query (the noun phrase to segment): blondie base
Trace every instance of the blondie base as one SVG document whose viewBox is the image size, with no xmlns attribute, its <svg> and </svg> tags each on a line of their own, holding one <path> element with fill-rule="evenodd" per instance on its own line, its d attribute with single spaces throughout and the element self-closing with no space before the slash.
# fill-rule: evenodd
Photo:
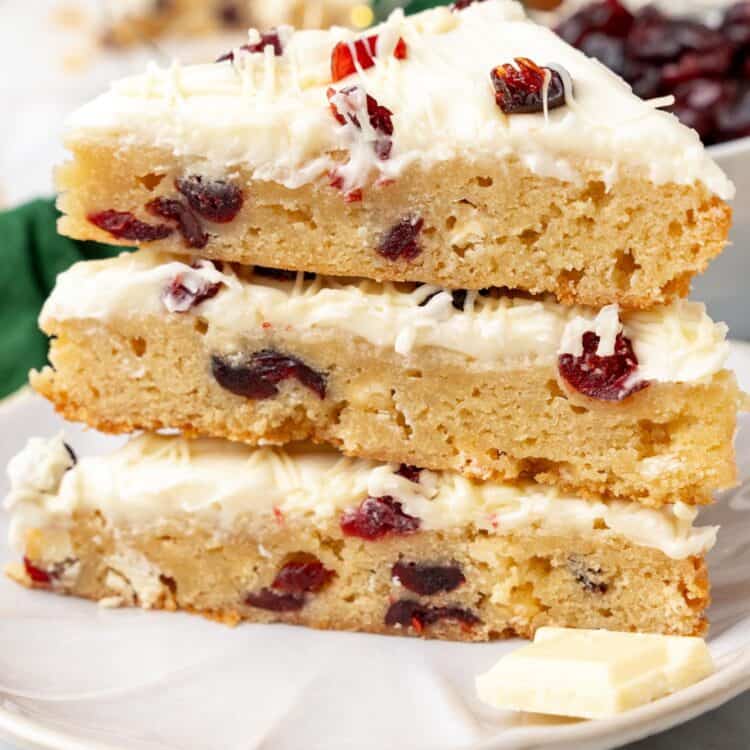
<svg viewBox="0 0 750 750">
<path fill-rule="evenodd" d="M 709 602 L 707 572 L 702 558 L 672 560 L 659 551 L 637 547 L 604 532 L 599 540 L 521 534 L 498 538 L 469 528 L 448 532 L 427 532 L 372 541 L 343 537 L 337 523 L 322 531 L 289 519 L 239 524 L 235 533 L 217 538 L 214 528 L 197 526 L 191 519 L 173 520 L 150 533 L 112 525 L 99 513 L 77 515 L 62 547 L 58 530 L 45 528 L 28 531 L 25 552 L 28 564 L 10 567 L 11 576 L 25 585 L 97 600 L 106 605 L 193 611 L 232 625 L 244 620 L 263 623 L 280 622 L 326 629 L 363 631 L 470 641 L 482 641 L 514 636 L 531 637 L 538 627 L 550 625 L 687 635 L 703 634 L 708 626 L 703 614 Z M 292 594 L 274 586 L 289 564 L 321 563 L 325 582 L 316 592 Z M 410 591 L 399 579 L 399 570 L 442 570 L 444 590 L 422 595 Z"/>
<path fill-rule="evenodd" d="M 680 500 L 691 504 L 711 502 L 711 491 L 734 485 L 736 473 L 733 440 L 740 394 L 733 374 L 725 370 L 699 383 L 655 383 L 619 403 L 604 403 L 563 389 L 554 364 L 502 369 L 482 367 L 448 351 L 427 347 L 404 356 L 331 329 L 247 328 L 239 352 L 283 352 L 318 376 L 318 392 L 293 378 L 284 380 L 261 400 L 233 393 L 217 381 L 215 356 L 233 354 L 212 350 L 209 323 L 199 315 L 135 316 L 104 322 L 93 320 L 46 320 L 45 329 L 53 337 L 49 367 L 31 377 L 33 388 L 50 400 L 64 417 L 112 434 L 175 428 L 189 435 L 204 435 L 255 444 L 307 439 L 333 444 L 346 454 L 440 470 L 456 470 L 480 478 L 529 478 L 589 496 L 637 500 L 652 507 Z"/>
<path fill-rule="evenodd" d="M 349 202 L 324 179 L 292 189 L 256 178 L 238 166 L 224 177 L 246 194 L 242 208 L 230 223 L 205 223 L 208 240 L 200 252 L 205 257 L 277 268 L 386 280 L 426 282 L 449 288 L 479 289 L 494 286 L 553 293 L 563 302 L 599 306 L 615 302 L 626 308 L 647 308 L 688 294 L 692 276 L 703 271 L 726 244 L 731 210 L 703 186 L 656 185 L 636 174 L 622 178 L 611 192 L 593 173 L 576 184 L 534 174 L 514 159 L 481 163 L 456 160 L 429 169 L 409 168 L 396 181 L 367 188 L 360 202 Z M 145 146 L 130 148 L 115 140 L 112 144 L 92 142 L 69 143 L 74 159 L 58 170 L 60 232 L 74 238 L 126 245 L 137 244 L 131 239 L 120 239 L 94 225 L 88 217 L 109 210 L 128 212 L 147 223 L 155 220 L 143 207 L 156 198 L 177 198 L 176 180 L 216 169 L 211 164 L 179 159 L 169 152 Z M 389 258 L 388 235 L 407 220 L 420 227 L 413 251 Z M 142 245 L 169 252 L 196 253 L 175 231 L 169 237 Z"/>
</svg>

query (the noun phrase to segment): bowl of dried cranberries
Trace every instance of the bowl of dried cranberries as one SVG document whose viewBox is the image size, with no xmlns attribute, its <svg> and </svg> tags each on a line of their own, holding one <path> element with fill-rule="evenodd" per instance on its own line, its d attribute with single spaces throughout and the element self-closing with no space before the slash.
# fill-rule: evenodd
<svg viewBox="0 0 750 750">
<path fill-rule="evenodd" d="M 734 248 L 720 257 L 695 284 L 695 297 L 706 301 L 713 317 L 728 321 L 735 337 L 750 339 L 750 319 L 747 315 L 746 303 L 750 273 L 750 99 L 750 0 L 735 2 L 718 0 L 714 3 L 673 1 L 646 4 L 638 0 L 597 0 L 583 4 L 577 0 L 567 0 L 554 10 L 555 30 L 566 41 L 604 64 L 626 80 L 640 97 L 648 99 L 672 95 L 675 101 L 669 108 L 683 123 L 696 130 L 714 158 L 738 187 L 734 205 L 734 225 L 731 237 Z M 701 13 L 690 14 L 699 5 Z"/>
<path fill-rule="evenodd" d="M 626 0 L 597 0 L 586 5 L 562 20 L 554 29 L 563 39 L 600 61 L 630 83 L 635 93 L 646 100 L 673 94 L 675 101 L 670 108 L 684 123 L 697 131 L 707 146 L 750 136 L 750 0 L 735 3 L 718 9 L 708 17 L 680 16 L 664 12 L 652 4 L 635 10 Z M 678 12 L 681 4 L 673 3 Z"/>
</svg>

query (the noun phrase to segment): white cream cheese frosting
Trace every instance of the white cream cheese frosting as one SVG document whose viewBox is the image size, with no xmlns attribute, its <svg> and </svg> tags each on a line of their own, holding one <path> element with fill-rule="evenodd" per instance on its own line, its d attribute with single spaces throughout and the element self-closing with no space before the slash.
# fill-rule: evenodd
<svg viewBox="0 0 750 750">
<path fill-rule="evenodd" d="M 707 379 L 722 369 L 728 356 L 727 327 L 712 321 L 701 304 L 683 300 L 647 311 L 621 311 L 611 305 L 598 312 L 589 308 L 560 305 L 550 298 L 486 297 L 468 291 L 463 312 L 453 307 L 451 294 L 429 285 L 403 285 L 322 277 L 306 281 L 300 273 L 294 281 L 277 281 L 223 264 L 220 270 L 207 260 L 188 265 L 184 258 L 145 249 L 106 260 L 78 263 L 59 276 L 56 287 L 43 308 L 39 325 L 48 332 L 54 330 L 54 321 L 77 320 L 113 321 L 150 316 L 197 314 L 209 323 L 205 342 L 213 351 L 229 353 L 242 345 L 243 337 L 253 330 L 298 330 L 306 333 L 338 331 L 405 356 L 422 347 L 434 347 L 467 357 L 474 365 L 496 368 L 555 363 L 560 353 L 580 354 L 582 333 L 592 330 L 600 335 L 600 355 L 611 354 L 619 330 L 630 339 L 639 362 L 638 378 L 659 382 L 694 382 Z M 178 313 L 164 292 L 177 277 L 186 288 L 197 288 L 204 284 L 221 284 L 220 292 L 187 313 Z"/>
<path fill-rule="evenodd" d="M 281 448 L 254 448 L 212 439 L 188 441 L 180 437 L 146 435 L 134 439 L 118 451 L 104 456 L 83 458 L 74 466 L 64 459 L 66 452 L 61 435 L 49 440 L 35 439 L 9 464 L 11 489 L 4 503 L 11 516 L 11 543 L 21 549 L 26 531 L 35 528 L 64 528 L 72 523 L 75 512 L 99 510 L 111 525 L 152 530 L 162 520 L 179 519 L 208 524 L 218 532 L 235 530 L 238 519 L 272 515 L 323 526 L 336 521 L 344 510 L 357 507 L 367 497 L 391 496 L 401 502 L 405 513 L 420 518 L 422 530 L 443 530 L 469 525 L 497 535 L 527 532 L 544 535 L 620 535 L 636 545 L 658 549 L 676 560 L 705 553 L 714 545 L 718 528 L 693 526 L 698 510 L 680 503 L 654 510 L 633 502 L 589 501 L 561 494 L 556 489 L 530 484 L 515 485 L 473 481 L 455 473 L 421 471 L 418 484 L 396 473 L 399 466 L 343 457 L 334 450 L 303 444 Z"/>
<path fill-rule="evenodd" d="M 574 182 L 594 172 L 610 187 L 623 174 L 640 173 L 655 183 L 702 184 L 724 200 L 733 197 L 733 185 L 707 154 L 696 133 L 680 124 L 676 118 L 633 96 L 630 87 L 600 64 L 564 43 L 551 30 L 527 20 L 520 5 L 512 0 L 485 0 L 456 13 L 444 6 L 406 17 L 396 10 L 386 23 L 366 32 L 380 34 L 375 65 L 333 84 L 337 90 L 357 84 L 393 113 L 393 146 L 390 159 L 381 160 L 373 152 L 346 173 L 347 190 L 373 179 L 395 179 L 413 163 L 425 167 L 455 159 L 484 163 L 516 156 L 532 172 Z M 145 74 L 116 82 L 111 89 L 73 114 L 69 123 L 69 143 L 115 142 L 117 146 L 152 146 L 169 150 L 189 168 L 207 176 L 228 175 L 241 166 L 257 178 L 295 187 L 317 179 L 340 164 L 335 155 L 355 151 L 353 125 L 340 125 L 331 113 L 326 93 L 331 83 L 331 53 L 336 42 L 356 40 L 355 32 L 336 27 L 327 31 L 283 32 L 284 54 L 277 57 L 270 46 L 257 54 L 235 50 L 234 61 L 184 67 L 176 63 L 163 69 L 153 64 Z M 506 116 L 497 108 L 490 79 L 490 70 L 519 56 L 533 59 L 537 64 L 562 66 L 572 77 L 574 92 L 565 106 L 545 113 Z M 400 37 L 407 45 L 406 60 L 389 54 Z M 258 32 L 251 29 L 250 40 L 258 40 Z"/>
</svg>

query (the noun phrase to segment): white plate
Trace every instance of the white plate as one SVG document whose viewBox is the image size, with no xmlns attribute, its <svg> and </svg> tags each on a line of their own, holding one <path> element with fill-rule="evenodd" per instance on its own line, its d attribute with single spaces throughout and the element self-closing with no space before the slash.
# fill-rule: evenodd
<svg viewBox="0 0 750 750">
<path fill-rule="evenodd" d="M 692 688 L 611 721 L 579 722 L 494 711 L 476 701 L 473 677 L 519 643 L 453 644 L 367 635 L 311 631 L 283 626 L 246 625 L 232 629 L 186 614 L 102 610 L 90 603 L 22 589 L 3 578 L 0 582 L 0 734 L 25 746 L 71 750 L 241 750 L 460 750 L 541 748 L 595 750 L 615 747 L 690 719 L 717 706 L 750 686 L 750 485 L 707 512 L 705 520 L 725 526 L 712 556 L 714 591 L 710 644 L 718 672 Z M 45 402 L 27 393 L 0 406 L 0 465 L 32 435 L 52 435 L 63 426 Z M 82 454 L 106 451 L 121 440 L 67 426 L 72 445 Z M 750 388 L 750 345 L 735 345 L 732 361 L 746 388 Z M 737 441 L 744 477 L 750 476 L 750 418 Z M 0 560 L 12 559 L 8 548 L 0 545 Z"/>
</svg>

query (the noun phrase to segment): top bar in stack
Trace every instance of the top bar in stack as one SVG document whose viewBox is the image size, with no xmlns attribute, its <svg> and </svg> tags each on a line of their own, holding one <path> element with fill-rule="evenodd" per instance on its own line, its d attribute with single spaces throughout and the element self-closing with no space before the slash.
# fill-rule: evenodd
<svg viewBox="0 0 750 750">
<path fill-rule="evenodd" d="M 67 143 L 74 158 L 59 171 L 61 231 L 76 238 L 152 246 L 159 250 L 277 268 L 389 280 L 421 281 L 451 288 L 481 289 L 496 286 L 553 294 L 564 303 L 646 308 L 686 295 L 691 280 L 726 244 L 733 186 L 706 154 L 696 134 L 651 103 L 640 101 L 621 80 L 544 28 L 527 21 L 519 4 L 505 0 L 465 1 L 406 18 L 398 11 L 384 24 L 359 37 L 347 30 L 251 32 L 249 43 L 206 65 L 157 69 L 120 82 L 74 115 Z"/>
</svg>

